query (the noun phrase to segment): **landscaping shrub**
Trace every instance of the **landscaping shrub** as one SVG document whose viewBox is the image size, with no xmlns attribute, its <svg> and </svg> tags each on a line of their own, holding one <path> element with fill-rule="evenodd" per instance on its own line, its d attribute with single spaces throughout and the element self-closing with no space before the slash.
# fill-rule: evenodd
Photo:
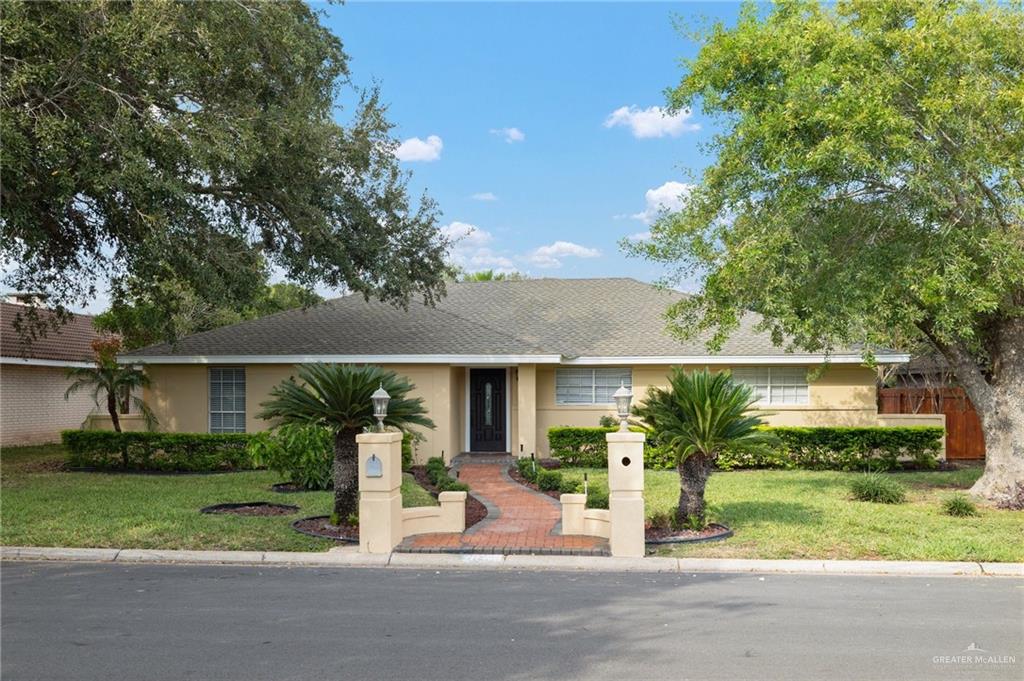
<svg viewBox="0 0 1024 681">
<path fill-rule="evenodd" d="M 891 470 L 900 466 L 899 457 L 910 457 L 917 467 L 935 468 L 944 429 L 930 426 L 906 427 L 767 427 L 768 431 L 776 435 L 780 442 L 778 447 L 758 453 L 726 451 L 717 458 L 717 467 L 722 470 L 757 468 L 798 468 L 814 470 Z M 551 454 L 567 466 L 603 468 L 607 466 L 607 444 L 604 435 L 616 428 L 586 427 L 553 427 L 547 432 Z M 644 450 L 644 468 L 659 470 L 675 468 L 675 454 L 649 437 Z M 632 432 L 643 432 L 641 428 L 632 427 Z"/>
<path fill-rule="evenodd" d="M 565 494 L 572 494 L 582 492 L 582 482 L 580 481 L 563 477 L 558 488 L 559 492 Z"/>
<path fill-rule="evenodd" d="M 942 503 L 942 509 L 945 514 L 957 517 L 971 517 L 980 515 L 975 504 L 970 498 L 963 494 L 958 493 L 946 498 Z"/>
<path fill-rule="evenodd" d="M 588 491 L 586 503 L 585 507 L 593 509 L 609 509 L 609 493 L 608 488 L 590 485 Z"/>
<path fill-rule="evenodd" d="M 469 486 L 465 483 L 461 482 L 449 476 L 448 469 L 442 457 L 431 457 L 426 464 L 426 472 L 428 477 L 439 491 L 469 491 Z"/>
<path fill-rule="evenodd" d="M 254 467 L 265 467 L 282 475 L 287 481 L 292 482 L 307 490 L 325 490 L 333 487 L 333 434 L 329 429 L 316 425 L 287 423 L 270 431 L 254 434 L 250 438 L 247 449 Z"/>
<path fill-rule="evenodd" d="M 557 471 L 538 468 L 536 483 L 542 491 L 555 491 L 560 489 L 562 482 L 562 474 Z"/>
<path fill-rule="evenodd" d="M 853 495 L 857 500 L 877 503 L 896 504 L 903 503 L 906 498 L 906 492 L 904 487 L 901 483 L 889 476 L 879 473 L 866 473 L 855 478 L 852 482 L 850 488 Z"/>
<path fill-rule="evenodd" d="M 231 434 L 128 432 L 84 430 L 68 430 L 62 432 L 62 441 L 68 452 L 67 463 L 72 467 L 84 467 L 105 470 L 116 470 L 197 472 L 243 470 L 253 469 L 254 465 L 246 447 L 253 435 L 241 433 Z"/>
<path fill-rule="evenodd" d="M 407 471 L 413 466 L 414 460 L 414 441 L 415 437 L 413 433 L 409 432 L 404 432 L 401 447 L 402 465 L 402 470 Z"/>
<path fill-rule="evenodd" d="M 523 478 L 530 482 L 536 483 L 538 474 L 543 470 L 540 466 L 535 466 L 534 461 L 528 458 L 519 458 L 515 461 L 520 474 Z"/>
</svg>

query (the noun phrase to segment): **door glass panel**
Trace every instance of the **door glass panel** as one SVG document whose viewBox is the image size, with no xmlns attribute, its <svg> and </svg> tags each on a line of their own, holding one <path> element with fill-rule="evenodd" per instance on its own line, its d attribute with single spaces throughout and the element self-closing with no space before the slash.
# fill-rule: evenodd
<svg viewBox="0 0 1024 681">
<path fill-rule="evenodd" d="M 493 396 L 492 394 L 493 390 L 491 382 L 487 382 L 484 387 L 484 424 L 487 426 L 493 426 L 493 420 L 492 410 L 493 401 Z"/>
</svg>

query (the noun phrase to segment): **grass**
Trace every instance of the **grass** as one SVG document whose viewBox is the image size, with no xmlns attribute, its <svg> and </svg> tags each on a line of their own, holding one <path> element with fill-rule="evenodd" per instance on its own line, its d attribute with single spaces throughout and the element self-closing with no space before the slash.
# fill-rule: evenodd
<svg viewBox="0 0 1024 681">
<path fill-rule="evenodd" d="M 336 543 L 299 534 L 289 526 L 295 518 L 331 513 L 332 492 L 273 493 L 270 486 L 282 480 L 276 473 L 265 471 L 211 474 L 161 475 L 65 472 L 58 469 L 65 453 L 58 444 L 33 447 L 4 448 L 0 455 L 0 482 L 3 494 L 0 509 L 0 543 L 10 546 L 36 546 L 313 551 L 330 549 Z M 201 514 L 198 509 L 213 504 L 258 500 L 299 505 L 300 511 L 292 516 L 252 517 Z M 437 505 L 435 499 L 406 474 L 401 487 L 405 506 Z"/>
<path fill-rule="evenodd" d="M 957 518 L 944 514 L 942 504 L 951 492 L 968 489 L 981 474 L 980 467 L 949 471 L 890 473 L 907 488 L 907 503 L 893 506 L 851 500 L 849 488 L 851 480 L 862 474 L 824 471 L 743 471 L 714 473 L 707 486 L 711 520 L 730 526 L 736 536 L 721 542 L 676 546 L 659 550 L 659 554 L 677 556 L 786 559 L 792 558 L 917 560 L 1024 561 L 1024 513 L 979 507 L 977 517 Z M 678 500 L 678 478 L 675 471 L 646 471 L 647 515 L 673 512 Z M 587 469 L 590 485 L 607 486 L 607 475 L 604 469 Z M 564 475 L 582 480 L 583 469 L 565 469 Z"/>
</svg>

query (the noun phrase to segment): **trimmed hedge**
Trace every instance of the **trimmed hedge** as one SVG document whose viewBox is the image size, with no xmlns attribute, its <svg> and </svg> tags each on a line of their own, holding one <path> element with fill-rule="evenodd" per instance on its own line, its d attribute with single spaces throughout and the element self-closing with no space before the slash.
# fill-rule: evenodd
<svg viewBox="0 0 1024 681">
<path fill-rule="evenodd" d="M 62 432 L 62 442 L 69 452 L 67 462 L 70 466 L 110 470 L 197 472 L 250 470 L 255 467 L 247 451 L 252 434 L 163 433 L 145 432 L 124 432 L 88 430 L 67 430 Z"/>
<path fill-rule="evenodd" d="M 447 467 L 442 457 L 431 457 L 425 465 L 427 476 L 439 491 L 469 491 L 469 487 L 467 484 L 450 477 Z"/>
<path fill-rule="evenodd" d="M 911 458 L 918 467 L 935 468 L 943 434 L 942 427 L 926 426 L 907 427 L 765 427 L 779 439 L 779 446 L 758 453 L 726 452 L 718 457 L 718 469 L 727 470 L 751 468 L 799 468 L 815 470 L 892 470 L 900 465 L 899 458 L 905 456 Z M 616 429 L 599 427 L 557 427 L 549 429 L 548 437 L 551 455 L 569 466 L 601 468 L 607 466 L 607 446 L 604 435 Z M 648 440 L 644 449 L 644 466 L 650 469 L 670 469 L 675 467 L 675 458 L 672 452 Z M 639 427 L 631 431 L 644 432 Z"/>
<path fill-rule="evenodd" d="M 528 481 L 537 485 L 540 490 L 547 491 L 558 491 L 562 493 L 578 493 L 581 489 L 580 482 L 570 479 L 566 479 L 559 470 L 545 468 L 538 461 L 536 467 L 530 458 L 517 458 L 516 465 L 521 476 Z"/>
</svg>

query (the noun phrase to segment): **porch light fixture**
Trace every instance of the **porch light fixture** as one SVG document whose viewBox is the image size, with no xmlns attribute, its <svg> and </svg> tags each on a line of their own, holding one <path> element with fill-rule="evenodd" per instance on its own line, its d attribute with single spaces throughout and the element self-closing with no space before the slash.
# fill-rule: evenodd
<svg viewBox="0 0 1024 681">
<path fill-rule="evenodd" d="M 627 420 L 630 412 L 630 405 L 633 395 L 630 389 L 626 388 L 623 381 L 613 395 L 617 411 L 618 416 L 620 420 L 619 432 L 628 432 L 628 424 Z"/>
<path fill-rule="evenodd" d="M 380 386 L 371 396 L 374 411 L 374 415 L 378 423 L 378 432 L 384 432 L 383 420 L 387 415 L 387 409 L 390 399 L 390 395 L 384 390 L 381 382 Z"/>
</svg>

